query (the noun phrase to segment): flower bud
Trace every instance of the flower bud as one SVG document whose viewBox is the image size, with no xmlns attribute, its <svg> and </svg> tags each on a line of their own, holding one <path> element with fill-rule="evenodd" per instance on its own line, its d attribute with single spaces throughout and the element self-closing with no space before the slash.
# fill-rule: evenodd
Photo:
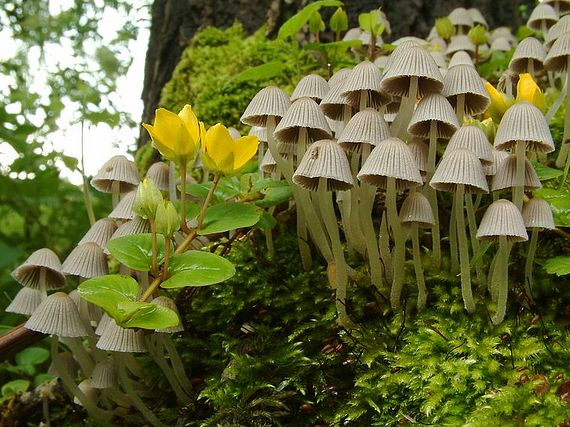
<svg viewBox="0 0 570 427">
<path fill-rule="evenodd" d="M 163 234 L 166 238 L 170 238 L 180 227 L 180 218 L 176 209 L 173 203 L 169 201 L 164 201 L 159 203 L 156 210 L 155 224 L 157 233 Z"/>
<path fill-rule="evenodd" d="M 519 101 L 523 100 L 532 103 L 542 111 L 544 112 L 546 107 L 545 103 L 545 99 L 544 95 L 538 86 L 529 73 L 524 73 L 519 75 L 519 81 L 517 85 L 517 95 L 516 100 Z"/>
<path fill-rule="evenodd" d="M 486 44 L 488 40 L 486 29 L 481 25 L 476 25 L 476 26 L 470 29 L 468 33 L 468 37 L 471 42 L 476 46 L 480 46 Z"/>
<path fill-rule="evenodd" d="M 346 31 L 348 28 L 348 18 L 346 13 L 343 9 L 339 7 L 332 16 L 330 20 L 330 29 L 336 33 L 343 31 Z"/>
<path fill-rule="evenodd" d="M 447 17 L 445 17 L 436 19 L 435 24 L 436 30 L 439 36 L 445 40 L 449 40 L 455 34 L 456 30 L 451 20 Z"/>
<path fill-rule="evenodd" d="M 311 16 L 309 20 L 309 29 L 311 33 L 318 33 L 325 30 L 325 24 L 319 12 L 315 11 Z"/>
<path fill-rule="evenodd" d="M 506 111 L 513 103 L 513 99 L 501 92 L 500 92 L 488 82 L 485 83 L 485 88 L 491 100 L 491 104 L 489 106 L 487 110 L 488 115 L 498 124 Z"/>
<path fill-rule="evenodd" d="M 138 188 L 133 207 L 133 211 L 138 215 L 145 219 L 155 220 L 155 218 L 158 205 L 163 202 L 162 194 L 151 179 L 145 178 Z"/>
</svg>

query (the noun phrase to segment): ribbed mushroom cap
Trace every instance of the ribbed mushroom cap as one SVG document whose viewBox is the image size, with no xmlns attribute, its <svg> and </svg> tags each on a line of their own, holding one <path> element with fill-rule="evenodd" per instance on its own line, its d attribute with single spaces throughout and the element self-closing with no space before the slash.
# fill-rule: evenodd
<svg viewBox="0 0 570 427">
<path fill-rule="evenodd" d="M 99 322 L 103 314 L 102 309 L 94 304 L 91 303 L 80 297 L 80 296 L 76 289 L 73 289 L 68 295 L 75 303 L 81 318 L 95 325 Z"/>
<path fill-rule="evenodd" d="M 490 99 L 484 87 L 483 82 L 475 68 L 468 65 L 457 65 L 449 69 L 444 78 L 444 82 L 443 95 L 447 98 L 454 108 L 456 108 L 457 100 L 457 96 L 461 94 L 465 94 L 465 114 L 474 115 L 484 112 L 490 104 Z"/>
<path fill-rule="evenodd" d="M 66 370 L 68 375 L 72 378 L 76 378 L 78 374 L 80 367 L 78 363 L 70 352 L 61 352 L 56 356 L 62 361 L 61 366 Z M 49 367 L 47 373 L 52 376 L 59 377 L 63 374 L 57 371 L 52 359 Z"/>
<path fill-rule="evenodd" d="M 534 71 L 541 71 L 543 68 L 543 63 L 546 56 L 546 52 L 539 40 L 533 37 L 525 37 L 518 45 L 509 64 L 509 69 L 517 73 L 521 73 L 528 72 L 528 67 L 529 61 L 533 60 Z"/>
<path fill-rule="evenodd" d="M 167 163 L 161 162 L 156 162 L 151 165 L 146 174 L 146 178 L 148 178 L 152 180 L 156 186 L 158 188 L 163 191 L 168 191 L 169 187 L 169 167 Z"/>
<path fill-rule="evenodd" d="M 471 8 L 467 10 L 472 20 L 475 25 L 478 24 L 483 25 L 486 29 L 487 27 L 488 30 L 489 26 L 486 20 L 479 10 L 475 8 Z"/>
<path fill-rule="evenodd" d="M 510 40 L 511 44 L 516 45 L 517 40 L 516 39 L 512 33 L 510 28 L 508 27 L 502 26 L 504 27 L 499 27 L 494 29 L 489 37 L 489 43 L 493 41 L 497 38 L 502 37 L 506 38 Z"/>
<path fill-rule="evenodd" d="M 516 164 L 517 160 L 515 154 L 511 154 L 497 166 L 497 169 L 492 182 L 492 191 L 496 191 L 514 187 L 517 185 L 516 178 Z M 530 191 L 543 187 L 538 177 L 536 172 L 529 161 L 525 157 L 525 164 L 524 187 L 525 191 Z"/>
<path fill-rule="evenodd" d="M 46 334 L 56 335 L 62 337 L 77 337 L 86 336 L 87 332 L 81 320 L 76 306 L 72 299 L 66 294 L 62 292 L 57 292 L 48 296 L 37 308 L 25 324 L 25 328 Z"/>
<path fill-rule="evenodd" d="M 343 119 L 344 108 L 348 106 L 351 116 L 354 112 L 354 107 L 351 105 L 346 97 L 342 95 L 345 80 L 349 76 L 351 71 L 348 69 L 342 69 L 333 75 L 329 81 L 330 90 L 327 94 L 321 101 L 319 105 L 326 117 L 335 120 Z"/>
<path fill-rule="evenodd" d="M 389 69 L 393 61 L 397 61 L 400 56 L 404 56 L 409 48 L 421 46 L 415 39 L 408 39 L 398 44 L 388 57 L 388 61 L 385 65 L 385 71 Z"/>
<path fill-rule="evenodd" d="M 345 79 L 349 76 L 352 70 L 349 68 L 342 68 L 335 72 L 328 80 L 329 88 L 331 88 L 336 85 L 339 84 L 343 83 Z"/>
<path fill-rule="evenodd" d="M 408 127 L 408 132 L 412 135 L 420 137 L 429 137 L 430 133 L 430 126 L 432 121 L 437 122 L 437 137 L 449 139 L 460 126 L 452 106 L 447 99 L 447 98 L 440 94 L 431 94 L 423 98 L 418 103 Z"/>
<path fill-rule="evenodd" d="M 95 222 L 87 232 L 77 244 L 80 245 L 90 242 L 95 243 L 103 250 L 106 246 L 107 242 L 110 240 L 117 228 L 115 222 L 111 219 L 107 218 L 103 218 Z"/>
<path fill-rule="evenodd" d="M 106 161 L 91 181 L 91 185 L 99 191 L 110 193 L 114 182 L 119 182 L 119 192 L 124 193 L 132 190 L 140 183 L 140 176 L 134 162 L 129 160 L 125 156 L 117 155 Z"/>
<path fill-rule="evenodd" d="M 62 270 L 62 265 L 57 255 L 51 250 L 47 248 L 42 248 L 34 252 L 18 267 L 11 273 L 12 277 L 21 284 L 26 287 L 36 289 L 40 289 L 42 285 L 41 281 L 45 278 L 45 289 L 50 290 L 57 289 L 65 286 L 66 280 Z"/>
<path fill-rule="evenodd" d="M 570 15 L 566 15 L 561 17 L 559 21 L 551 27 L 545 37 L 544 48 L 547 50 L 551 49 L 552 46 L 557 39 L 562 35 L 570 31 Z"/>
<path fill-rule="evenodd" d="M 329 139 L 317 141 L 310 146 L 305 154 L 293 176 L 293 182 L 298 185 L 313 191 L 317 190 L 320 178 L 327 178 L 327 191 L 350 189 L 354 184 L 350 167 L 346 154 L 340 146 L 334 141 Z"/>
<path fill-rule="evenodd" d="M 407 144 L 415 160 L 419 170 L 423 172 L 427 171 L 427 163 L 429 151 L 429 145 L 425 142 L 419 138 L 414 138 Z"/>
<path fill-rule="evenodd" d="M 528 237 L 523 220 L 522 216 L 518 208 L 511 201 L 504 199 L 499 199 L 490 205 L 485 212 L 477 232 L 477 239 L 485 241 L 492 240 L 497 240 L 501 236 L 506 236 L 508 241 L 515 242 L 527 241 Z"/>
<path fill-rule="evenodd" d="M 555 150 L 554 143 L 547 123 L 543 114 L 537 107 L 530 103 L 525 101 L 519 101 L 509 107 L 503 116 L 497 130 L 494 142 L 494 145 L 497 150 L 505 150 L 514 148 L 517 141 L 525 141 L 527 150 L 548 153 Z"/>
<path fill-rule="evenodd" d="M 364 61 L 355 66 L 350 74 L 344 82 L 342 90 L 342 95 L 346 97 L 349 103 L 356 108 L 360 108 L 360 102 L 362 96 L 366 97 L 366 107 L 378 108 L 389 103 L 391 99 L 390 95 L 386 93 L 381 89 L 382 73 L 374 64 L 369 61 Z"/>
<path fill-rule="evenodd" d="M 501 38 L 497 38 L 491 43 L 490 50 L 493 51 L 499 51 L 506 52 L 510 50 L 512 46 L 511 46 L 510 42 L 506 38 L 500 37 Z"/>
<path fill-rule="evenodd" d="M 315 74 L 310 74 L 301 79 L 295 88 L 291 97 L 291 101 L 294 101 L 300 98 L 305 97 L 311 98 L 318 103 L 326 96 L 329 90 L 329 84 L 322 76 Z"/>
<path fill-rule="evenodd" d="M 113 362 L 109 360 L 105 360 L 100 362 L 96 364 L 93 370 L 91 377 L 91 387 L 98 389 L 112 388 L 118 386 L 118 377 L 117 370 Z"/>
<path fill-rule="evenodd" d="M 459 27 L 459 26 L 468 27 L 473 27 L 474 23 L 471 15 L 466 9 L 462 7 L 458 7 L 451 11 L 451 12 L 448 16 L 454 26 Z"/>
<path fill-rule="evenodd" d="M 535 228 L 554 229 L 555 227 L 552 210 L 549 203 L 545 200 L 539 197 L 535 197 L 523 206 L 522 215 L 524 222 L 526 228 Z"/>
<path fill-rule="evenodd" d="M 180 315 L 176 303 L 172 299 L 165 296 L 160 296 L 151 300 L 151 304 L 153 304 L 171 309 L 177 314 L 180 320 Z M 155 332 L 160 333 L 175 333 L 183 331 L 184 329 L 182 322 L 179 322 L 178 325 L 172 327 L 161 329 L 156 329 Z"/>
<path fill-rule="evenodd" d="M 271 154 L 269 150 L 265 152 L 265 153 L 260 166 L 262 171 L 266 173 L 272 173 L 276 171 L 277 170 L 277 166 L 276 162 Z"/>
<path fill-rule="evenodd" d="M 126 222 L 118 227 L 114 234 L 112 236 L 110 240 L 129 235 L 135 234 L 150 233 L 150 226 L 148 221 L 135 214 L 133 219 Z M 107 249 L 105 248 L 104 252 L 108 253 Z"/>
<path fill-rule="evenodd" d="M 328 138 L 332 136 L 330 128 L 322 111 L 314 100 L 310 98 L 299 98 L 293 102 L 280 122 L 275 129 L 274 135 L 280 141 L 288 144 L 297 142 L 299 138 L 299 131 L 302 127 L 307 130 L 307 135 L 309 142 L 324 138 Z"/>
<path fill-rule="evenodd" d="M 467 52 L 463 50 L 459 50 L 452 55 L 450 60 L 449 61 L 448 68 L 450 68 L 459 65 L 468 65 L 474 67 L 474 65 L 473 61 L 471 57 Z"/>
<path fill-rule="evenodd" d="M 420 191 L 415 191 L 410 193 L 401 206 L 399 215 L 402 224 L 409 225 L 416 223 L 422 227 L 429 227 L 435 224 L 435 220 L 433 214 L 429 201 Z"/>
<path fill-rule="evenodd" d="M 259 140 L 261 142 L 267 142 L 267 132 L 266 127 L 258 126 L 252 126 L 248 134 L 248 135 L 252 136 L 256 136 Z"/>
<path fill-rule="evenodd" d="M 486 176 L 493 176 L 495 175 L 500 164 L 509 156 L 508 152 L 497 150 L 493 148 L 492 151 L 493 159 L 493 163 L 490 165 L 482 167 Z"/>
<path fill-rule="evenodd" d="M 449 57 L 458 51 L 465 51 L 472 55 L 476 54 L 475 53 L 475 46 L 469 39 L 466 35 L 457 35 L 452 37 L 451 41 L 447 47 L 446 53 Z"/>
<path fill-rule="evenodd" d="M 430 186 L 439 191 L 448 191 L 455 192 L 458 184 L 463 184 L 466 193 L 484 193 L 488 192 L 488 187 L 481 163 L 478 158 L 472 151 L 465 149 L 456 149 L 443 156 L 430 182 Z"/>
<path fill-rule="evenodd" d="M 557 22 L 559 18 L 556 12 L 553 7 L 547 4 L 543 3 L 539 3 L 533 10 L 526 24 L 529 28 L 535 31 L 542 31 L 543 22 L 547 29 L 549 28 Z"/>
<path fill-rule="evenodd" d="M 347 124 L 338 139 L 338 144 L 347 151 L 353 151 L 360 152 L 362 148 L 362 144 L 368 144 L 375 146 L 390 136 L 390 131 L 388 125 L 384 119 L 383 115 L 373 108 L 368 108 L 354 115 Z"/>
<path fill-rule="evenodd" d="M 401 191 L 421 185 L 423 181 L 416 162 L 407 144 L 398 138 L 394 137 L 390 137 L 377 145 L 372 151 L 356 177 L 361 181 L 385 189 L 387 185 L 387 177 L 391 177 L 396 178 L 396 190 Z"/>
<path fill-rule="evenodd" d="M 96 347 L 102 350 L 121 352 L 130 352 L 134 353 L 139 352 L 147 352 L 146 344 L 145 344 L 143 332 L 132 329 L 126 329 L 116 325 L 114 320 L 110 319 L 99 339 L 96 345 Z"/>
<path fill-rule="evenodd" d="M 7 312 L 21 314 L 29 316 L 35 311 L 46 297 L 45 293 L 40 290 L 27 287 L 23 287 L 16 295 L 5 310 Z"/>
<path fill-rule="evenodd" d="M 452 150 L 463 148 L 470 150 L 477 155 L 483 166 L 491 165 L 494 161 L 492 152 L 492 148 L 485 133 L 478 127 L 474 125 L 467 125 L 460 128 L 454 133 L 449 142 L 445 152 L 446 154 Z"/>
<path fill-rule="evenodd" d="M 441 51 L 435 51 L 435 50 L 429 52 L 439 69 L 443 68 L 447 68 L 447 60 Z M 441 39 L 435 39 L 434 42 L 437 42 Z M 441 42 L 445 43 L 442 39 Z"/>
<path fill-rule="evenodd" d="M 555 11 L 557 6 L 559 12 L 565 12 L 570 11 L 570 0 L 543 0 L 543 3 L 548 4 L 554 8 L 555 8 Z"/>
<path fill-rule="evenodd" d="M 240 119 L 242 123 L 252 126 L 266 126 L 267 118 L 269 116 L 280 118 L 284 116 L 291 102 L 287 94 L 277 87 L 273 86 L 269 86 L 259 91 L 250 102 L 246 108 Z"/>
<path fill-rule="evenodd" d="M 394 96 L 409 96 L 411 76 L 418 77 L 418 91 L 416 96 L 421 97 L 431 93 L 440 93 L 443 87 L 443 78 L 435 61 L 426 49 L 419 46 L 415 46 L 406 50 L 406 55 L 399 55 L 391 61 L 388 69 L 387 69 L 381 82 L 382 89 Z"/>
<path fill-rule="evenodd" d="M 567 67 L 567 59 L 570 54 L 570 32 L 568 32 L 563 34 L 556 40 L 547 54 L 543 63 L 545 69 L 552 71 L 566 71 Z"/>
<path fill-rule="evenodd" d="M 109 218 L 121 220 L 128 220 L 134 217 L 133 207 L 136 196 L 137 191 L 135 190 L 125 194 L 108 216 Z"/>
<path fill-rule="evenodd" d="M 109 323 L 110 323 L 111 319 L 106 313 L 104 313 L 99 321 L 95 330 L 95 334 L 98 336 L 102 335 L 102 334 Z"/>
<path fill-rule="evenodd" d="M 79 245 L 73 250 L 66 259 L 63 264 L 63 272 L 70 275 L 75 275 L 84 278 L 92 278 L 108 274 L 108 267 L 106 255 L 103 251 L 96 243 L 90 242 Z"/>
<path fill-rule="evenodd" d="M 241 137 L 241 133 L 235 128 L 230 126 L 227 129 L 232 139 L 236 140 L 240 138 Z"/>
<path fill-rule="evenodd" d="M 374 65 L 378 67 L 380 70 L 384 70 L 386 69 L 388 64 L 389 64 L 389 56 L 383 55 L 379 56 L 374 60 Z"/>
</svg>

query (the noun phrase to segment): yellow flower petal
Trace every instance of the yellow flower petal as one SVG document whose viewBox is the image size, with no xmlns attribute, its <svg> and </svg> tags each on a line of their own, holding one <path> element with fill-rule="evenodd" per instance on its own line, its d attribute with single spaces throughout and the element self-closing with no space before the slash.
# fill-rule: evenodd
<svg viewBox="0 0 570 427">
<path fill-rule="evenodd" d="M 219 123 L 207 129 L 204 139 L 204 150 L 216 165 L 220 165 L 231 150 L 233 139 L 226 127 Z"/>
<path fill-rule="evenodd" d="M 182 120 L 194 144 L 194 150 L 197 150 L 199 148 L 200 136 L 200 124 L 191 106 L 187 104 L 183 108 L 178 115 Z"/>
<path fill-rule="evenodd" d="M 538 86 L 529 73 L 524 73 L 519 75 L 519 81 L 517 85 L 517 101 L 523 100 L 531 103 L 543 111 L 545 110 L 545 100 L 544 95 Z"/>
<path fill-rule="evenodd" d="M 163 141 L 161 134 L 156 131 L 156 128 L 151 125 L 143 124 L 143 126 L 148 132 L 155 146 L 162 155 L 166 158 L 170 160 L 174 160 L 176 156 L 174 152 L 171 148 L 161 142 Z"/>
<path fill-rule="evenodd" d="M 235 170 L 241 169 L 257 152 L 259 143 L 259 139 L 255 136 L 244 136 L 239 138 L 235 141 L 236 153 L 234 161 L 234 166 Z"/>
</svg>

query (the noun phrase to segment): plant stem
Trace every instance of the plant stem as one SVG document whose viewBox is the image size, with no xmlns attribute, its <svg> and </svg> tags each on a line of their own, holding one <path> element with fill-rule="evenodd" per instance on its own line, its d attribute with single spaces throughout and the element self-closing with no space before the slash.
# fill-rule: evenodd
<svg viewBox="0 0 570 427">
<path fill-rule="evenodd" d="M 149 218 L 149 222 L 151 231 L 152 241 L 152 254 L 151 267 L 151 271 L 154 276 L 157 276 L 158 272 L 157 260 L 158 256 L 158 249 L 157 234 L 156 229 L 155 220 Z"/>
<path fill-rule="evenodd" d="M 170 258 L 171 246 L 171 238 L 166 238 L 165 236 L 165 253 L 164 262 L 162 268 L 162 274 L 161 281 L 165 281 L 168 277 L 168 271 Z"/>
<path fill-rule="evenodd" d="M 181 230 L 187 235 L 190 231 L 186 221 L 186 194 L 187 164 L 187 160 L 181 160 L 179 165 L 180 169 L 181 181 L 181 193 L 180 198 L 181 216 L 180 214 L 181 220 Z"/>
<path fill-rule="evenodd" d="M 405 243 L 397 210 L 396 197 L 396 185 L 394 177 L 387 177 L 386 203 L 388 211 L 388 223 L 391 228 L 394 241 L 393 272 L 393 280 L 390 295 L 390 301 L 393 309 L 400 307 L 400 299 L 405 277 Z"/>
<path fill-rule="evenodd" d="M 458 184 L 455 194 L 455 201 L 457 233 L 459 249 L 461 277 L 461 287 L 464 304 L 465 309 L 470 313 L 474 312 L 475 306 L 473 299 L 471 285 L 470 265 L 469 260 L 469 252 L 465 227 L 464 210 L 464 206 L 463 202 L 464 198 L 464 184 Z"/>
<path fill-rule="evenodd" d="M 81 343 L 81 338 L 65 338 L 61 340 L 71 351 L 71 353 L 78 363 L 85 377 L 88 378 L 91 376 L 94 366 L 93 361 L 90 356 L 85 349 L 82 342 Z"/>
<path fill-rule="evenodd" d="M 209 204 L 218 185 L 222 175 L 217 174 L 215 176 L 206 198 L 200 212 L 197 222 L 197 230 L 201 230 L 206 211 Z"/>
<path fill-rule="evenodd" d="M 527 255 L 525 263 L 525 279 L 524 284 L 527 295 L 532 300 L 533 274 L 533 269 L 534 259 L 537 247 L 539 228 L 532 228 L 530 241 Z"/>
<path fill-rule="evenodd" d="M 513 202 L 522 213 L 524 189 L 525 167 L 526 157 L 525 155 L 526 145 L 525 141 L 516 141 L 516 172 L 515 181 L 516 185 L 513 189 Z"/>
<path fill-rule="evenodd" d="M 512 245 L 508 242 L 506 236 L 499 236 L 499 250 L 497 256 L 497 263 L 494 271 L 493 278 L 494 286 L 498 289 L 497 300 L 497 308 L 495 313 L 492 317 L 492 324 L 497 325 L 502 322 L 505 316 L 508 291 L 508 260 L 511 248 Z"/>
<path fill-rule="evenodd" d="M 418 290 L 417 308 L 419 312 L 425 308 L 427 299 L 427 295 L 423 268 L 421 260 L 421 255 L 419 237 L 419 228 L 418 223 L 413 223 L 412 226 L 411 233 L 413 252 L 413 260 L 417 284 Z"/>
<path fill-rule="evenodd" d="M 148 287 L 138 300 L 139 301 L 144 302 L 150 297 L 151 297 L 155 290 L 157 289 L 161 282 L 161 277 L 156 277 L 153 281 Z"/>
</svg>

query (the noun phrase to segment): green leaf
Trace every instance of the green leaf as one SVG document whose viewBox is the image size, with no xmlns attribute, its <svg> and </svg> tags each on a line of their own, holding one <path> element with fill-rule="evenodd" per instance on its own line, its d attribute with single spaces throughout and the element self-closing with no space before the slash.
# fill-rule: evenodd
<svg viewBox="0 0 570 427">
<path fill-rule="evenodd" d="M 86 300 L 100 307 L 107 312 L 109 316 L 116 320 L 120 318 L 122 314 L 118 308 L 118 304 L 126 302 L 132 302 L 138 295 L 140 288 L 139 284 L 132 277 L 124 275 L 108 275 L 90 279 L 80 284 L 77 289 L 80 296 Z"/>
<path fill-rule="evenodd" d="M 43 348 L 37 347 L 30 347 L 23 350 L 16 354 L 15 359 L 17 365 L 37 365 L 42 363 L 49 359 L 49 351 Z"/>
<path fill-rule="evenodd" d="M 277 221 L 274 216 L 265 211 L 264 211 L 261 216 L 259 221 L 255 224 L 255 227 L 263 229 L 271 229 L 276 226 L 277 222 Z"/>
<path fill-rule="evenodd" d="M 544 265 L 546 271 L 550 274 L 556 274 L 557 276 L 561 276 L 565 275 L 570 274 L 570 256 L 560 256 L 551 258 L 546 261 Z"/>
<path fill-rule="evenodd" d="M 203 235 L 218 233 L 241 228 L 253 226 L 259 219 L 261 214 L 259 210 L 253 205 L 242 203 L 223 203 L 209 207 L 206 211 L 202 229 L 198 231 L 198 234 Z"/>
<path fill-rule="evenodd" d="M 116 319 L 118 325 L 125 328 L 162 329 L 178 325 L 180 321 L 177 314 L 172 309 L 154 304 L 135 301 L 123 301 L 116 306 L 119 313 L 119 319 Z"/>
<path fill-rule="evenodd" d="M 260 207 L 265 208 L 271 207 L 287 201 L 291 199 L 292 195 L 292 191 L 290 187 L 286 186 L 287 187 L 273 187 L 269 188 L 264 192 L 265 196 L 264 198 L 255 202 L 256 205 Z"/>
<path fill-rule="evenodd" d="M 30 381 L 21 379 L 17 379 L 19 380 L 14 380 L 7 383 L 3 385 L 0 391 L 2 396 L 0 400 L 5 400 L 13 396 L 18 393 L 24 392 L 28 389 L 30 385 Z"/>
<path fill-rule="evenodd" d="M 537 174 L 540 181 L 545 181 L 557 178 L 563 174 L 562 170 L 550 168 L 538 162 L 533 161 L 532 164 Z"/>
<path fill-rule="evenodd" d="M 107 247 L 112 255 L 120 262 L 129 268 L 139 271 L 150 271 L 152 263 L 152 233 L 139 234 L 120 237 L 112 240 L 107 243 Z M 160 264 L 164 258 L 165 244 L 164 236 L 158 234 L 157 239 L 157 250 L 158 252 L 157 263 Z"/>
<path fill-rule="evenodd" d="M 309 4 L 302 9 L 296 14 L 285 22 L 280 28 L 278 34 L 278 38 L 282 39 L 296 35 L 309 20 L 314 12 L 318 11 L 322 7 L 339 7 L 343 5 L 342 1 L 332 0 L 320 0 Z"/>
<path fill-rule="evenodd" d="M 36 387 L 42 384 L 55 378 L 54 376 L 44 373 L 40 374 L 38 374 L 38 375 L 34 377 L 34 387 Z"/>
<path fill-rule="evenodd" d="M 548 188 L 542 188 L 533 192 L 534 195 L 543 198 L 550 204 L 552 208 L 555 225 L 559 227 L 570 227 L 570 194 L 566 191 L 557 190 Z"/>
<path fill-rule="evenodd" d="M 350 48 L 358 48 L 362 47 L 362 41 L 358 40 L 349 40 L 347 41 L 340 41 L 325 43 L 309 43 L 305 46 L 307 49 L 322 50 L 326 50 L 341 49 L 346 51 Z"/>
<path fill-rule="evenodd" d="M 226 86 L 231 83 L 237 83 L 245 81 L 269 79 L 279 76 L 283 74 L 285 69 L 283 61 L 270 61 L 255 67 L 251 67 L 238 74 L 234 75 L 231 79 L 227 81 Z"/>
<path fill-rule="evenodd" d="M 162 283 L 161 287 L 169 289 L 190 286 L 205 286 L 210 285 L 224 281 L 232 277 L 235 273 L 235 268 L 233 264 L 225 258 L 209 252 L 197 251 L 188 251 L 181 254 L 174 255 L 170 262 L 169 273 L 171 277 Z"/>
</svg>

